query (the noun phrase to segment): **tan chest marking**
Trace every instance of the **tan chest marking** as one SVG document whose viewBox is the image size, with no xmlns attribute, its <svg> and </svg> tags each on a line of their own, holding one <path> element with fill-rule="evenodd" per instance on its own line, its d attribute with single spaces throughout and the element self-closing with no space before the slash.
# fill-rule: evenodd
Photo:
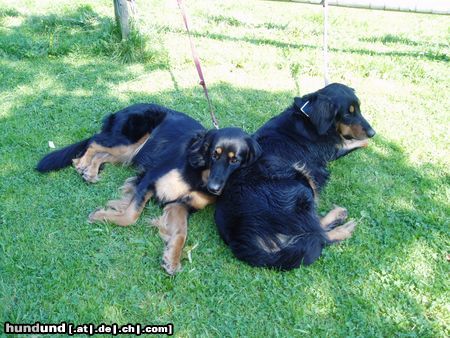
<svg viewBox="0 0 450 338">
<path fill-rule="evenodd" d="M 180 173 L 177 169 L 173 169 L 156 181 L 155 186 L 156 196 L 159 200 L 164 201 L 172 201 L 180 198 L 188 194 L 191 188 L 183 179 Z"/>
</svg>

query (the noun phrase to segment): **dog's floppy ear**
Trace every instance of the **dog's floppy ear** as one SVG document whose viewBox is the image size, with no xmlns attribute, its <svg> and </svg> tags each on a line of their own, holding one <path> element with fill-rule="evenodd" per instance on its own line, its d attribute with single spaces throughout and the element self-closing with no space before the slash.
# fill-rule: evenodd
<svg viewBox="0 0 450 338">
<path fill-rule="evenodd" d="M 244 166 L 248 166 L 255 162 L 262 154 L 262 150 L 259 144 L 254 138 L 250 137 L 249 136 L 246 140 L 249 149 L 247 153 L 246 161 L 241 165 Z"/>
<path fill-rule="evenodd" d="M 205 167 L 209 160 L 208 151 L 213 137 L 214 131 L 202 131 L 195 136 L 193 141 L 188 150 L 188 160 L 190 164 L 193 168 L 198 168 Z"/>
<path fill-rule="evenodd" d="M 294 104 L 299 114 L 303 114 L 309 117 L 310 120 L 315 127 L 319 135 L 324 135 L 330 129 L 334 122 L 337 112 L 337 107 L 327 96 L 320 94 L 314 94 L 310 95 L 306 95 L 305 97 L 301 98 L 298 97 L 294 98 Z"/>
</svg>

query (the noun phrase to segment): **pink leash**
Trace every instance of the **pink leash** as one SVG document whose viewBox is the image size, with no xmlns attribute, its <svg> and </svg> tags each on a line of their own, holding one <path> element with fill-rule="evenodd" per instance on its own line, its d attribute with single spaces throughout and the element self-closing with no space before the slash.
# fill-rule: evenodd
<svg viewBox="0 0 450 338">
<path fill-rule="evenodd" d="M 204 93 L 207 100 L 209 106 L 211 119 L 213 124 L 216 129 L 219 129 L 219 124 L 217 119 L 214 113 L 211 101 L 209 96 L 207 87 L 204 78 L 199 58 L 196 51 L 191 35 L 188 22 L 188 18 L 183 4 L 182 0 L 177 0 L 178 6 L 182 14 L 184 22 L 188 35 L 191 49 L 193 58 L 200 80 L 199 84 L 203 87 Z"/>
</svg>

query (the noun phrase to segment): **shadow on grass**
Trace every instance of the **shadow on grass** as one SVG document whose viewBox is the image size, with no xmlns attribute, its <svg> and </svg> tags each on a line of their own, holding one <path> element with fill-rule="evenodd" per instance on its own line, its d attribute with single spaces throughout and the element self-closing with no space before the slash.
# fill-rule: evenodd
<svg viewBox="0 0 450 338">
<path fill-rule="evenodd" d="M 322 49 L 321 45 L 302 44 L 296 43 L 291 43 L 265 38 L 245 37 L 235 37 L 224 34 L 209 32 L 205 33 L 194 31 L 190 33 L 196 37 L 212 39 L 221 41 L 244 42 L 260 46 L 261 45 L 268 45 L 280 48 L 317 49 Z M 418 51 L 387 51 L 383 52 L 374 50 L 359 48 L 343 48 L 329 47 L 329 51 L 339 53 L 356 54 L 374 56 L 374 55 L 381 56 L 408 57 L 416 58 L 421 57 L 425 58 L 431 61 L 441 61 L 446 62 L 450 61 L 450 57 L 446 53 L 434 52 L 429 50 L 425 51 L 422 50 Z M 175 29 L 166 25 L 160 25 L 159 27 L 162 31 L 176 33 L 182 33 L 182 29 Z"/>
<path fill-rule="evenodd" d="M 223 24 L 230 26 L 238 27 L 251 28 L 263 28 L 271 30 L 285 31 L 289 24 L 278 24 L 270 22 L 257 24 L 252 24 L 244 22 L 231 16 L 217 15 L 211 15 L 205 14 L 207 22 L 214 25 Z"/>
<path fill-rule="evenodd" d="M 128 40 L 122 41 L 118 27 L 110 17 L 102 16 L 95 12 L 90 5 L 83 5 L 64 13 L 44 15 L 25 15 L 15 10 L 6 9 L 0 15 L 0 19 L 7 17 L 21 18 L 20 26 L 3 28 L 4 32 L 0 36 L 0 43 L 2 47 L 0 55 L 13 59 L 33 59 L 45 57 L 59 57 L 71 54 L 87 56 L 102 56 L 114 58 L 125 63 L 138 61 L 144 63 L 152 64 L 154 69 L 163 67 L 166 56 L 165 51 L 161 49 L 157 52 L 159 41 L 154 40 L 150 41 L 148 36 L 141 35 L 137 29 L 133 29 Z"/>
<path fill-rule="evenodd" d="M 427 47 L 427 48 L 435 46 L 444 48 L 449 46 L 441 43 L 434 43 L 418 41 L 412 40 L 406 37 L 401 35 L 389 34 L 384 35 L 380 36 L 362 37 L 358 40 L 364 42 L 377 43 L 381 43 L 386 45 L 393 44 L 411 46 Z"/>
</svg>

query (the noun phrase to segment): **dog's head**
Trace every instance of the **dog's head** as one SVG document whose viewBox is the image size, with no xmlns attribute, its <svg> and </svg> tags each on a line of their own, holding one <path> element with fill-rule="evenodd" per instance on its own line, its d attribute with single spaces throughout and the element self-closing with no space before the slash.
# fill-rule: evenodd
<svg viewBox="0 0 450 338">
<path fill-rule="evenodd" d="M 327 134 L 331 131 L 337 131 L 342 138 L 349 139 L 356 139 L 361 140 L 373 137 L 376 134 L 374 130 L 361 114 L 360 106 L 360 102 L 353 89 L 342 84 L 337 83 L 333 83 L 313 93 L 300 97 L 294 98 L 294 106 L 297 113 L 308 117 L 311 122 L 315 127 L 318 134 L 323 135 Z"/>
<path fill-rule="evenodd" d="M 206 185 L 209 192 L 215 195 L 220 195 L 230 175 L 239 168 L 247 166 L 255 162 L 257 158 L 261 155 L 261 149 L 258 143 L 249 135 L 239 128 L 224 128 L 217 130 L 211 130 L 198 135 L 190 147 L 188 153 L 188 159 L 191 166 L 195 168 L 202 168 L 209 169 L 210 173 Z"/>
</svg>

